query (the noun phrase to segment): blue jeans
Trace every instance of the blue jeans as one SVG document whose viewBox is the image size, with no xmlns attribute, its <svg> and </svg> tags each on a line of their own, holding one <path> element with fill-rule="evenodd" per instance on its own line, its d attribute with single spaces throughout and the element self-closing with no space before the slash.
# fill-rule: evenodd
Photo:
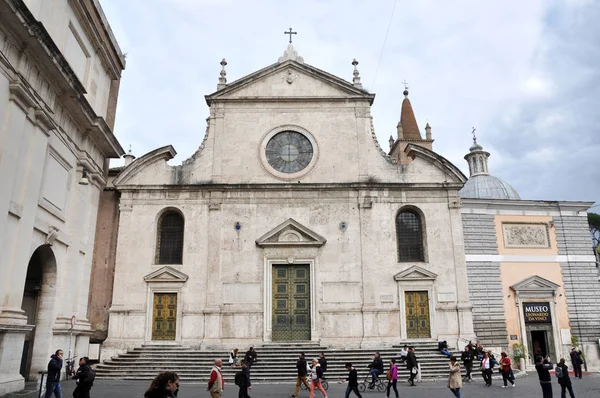
<svg viewBox="0 0 600 398">
<path fill-rule="evenodd" d="M 376 381 L 377 377 L 380 373 L 381 372 L 377 369 L 371 369 L 370 372 L 372 376 L 372 383 L 374 384 Z"/>
<path fill-rule="evenodd" d="M 452 355 L 447 349 L 442 349 L 444 350 L 440 350 L 441 353 L 449 357 L 453 356 Z"/>
<path fill-rule="evenodd" d="M 456 388 L 458 389 L 451 389 L 452 393 L 454 394 L 456 398 L 461 398 L 460 388 Z"/>
<path fill-rule="evenodd" d="M 362 398 L 362 396 L 358 390 L 358 387 L 354 386 L 355 387 L 351 387 L 349 384 L 346 390 L 345 397 L 345 398 L 349 398 L 350 397 L 350 393 L 353 392 L 357 397 Z"/>
<path fill-rule="evenodd" d="M 54 392 L 55 397 L 58 398 L 62 398 L 62 392 L 60 382 L 56 381 L 57 382 L 51 382 L 46 384 L 46 390 L 44 398 L 50 398 Z"/>
</svg>

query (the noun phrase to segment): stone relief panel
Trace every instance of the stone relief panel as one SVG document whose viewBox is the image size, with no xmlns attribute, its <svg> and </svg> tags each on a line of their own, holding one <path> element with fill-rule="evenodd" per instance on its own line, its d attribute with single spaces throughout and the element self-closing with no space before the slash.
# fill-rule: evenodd
<svg viewBox="0 0 600 398">
<path fill-rule="evenodd" d="M 548 225 L 545 223 L 502 223 L 502 228 L 504 240 L 504 246 L 507 248 L 550 248 Z"/>
</svg>

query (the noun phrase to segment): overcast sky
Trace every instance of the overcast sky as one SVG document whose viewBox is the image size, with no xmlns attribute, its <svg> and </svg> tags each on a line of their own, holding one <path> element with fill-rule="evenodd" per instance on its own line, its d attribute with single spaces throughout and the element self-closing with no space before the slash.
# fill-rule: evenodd
<svg viewBox="0 0 600 398">
<path fill-rule="evenodd" d="M 291 27 L 299 33 L 293 38 L 295 47 L 307 63 L 351 81 L 353 58 L 357 58 L 364 88 L 377 95 L 371 111 L 380 144 L 387 151 L 389 137 L 398 122 L 404 79 L 409 83 L 410 97 L 421 131 L 427 122 L 431 124 L 435 150 L 469 174 L 463 157 L 471 144 L 471 128 L 476 126 L 479 143 L 491 153 L 490 172 L 513 185 L 524 199 L 563 200 L 587 200 L 600 202 L 600 24 L 600 1 L 588 0 L 492 0 L 482 1 L 336 0 L 254 1 L 226 0 L 100 0 L 127 62 L 121 85 L 115 133 L 125 149 L 131 144 L 136 156 L 171 143 L 179 154 L 170 164 L 179 164 L 193 153 L 202 141 L 208 109 L 203 96 L 215 92 L 222 58 L 227 58 L 227 77 L 230 82 L 275 62 L 288 45 L 284 31 Z M 389 34 L 382 52 L 388 26 Z"/>
</svg>

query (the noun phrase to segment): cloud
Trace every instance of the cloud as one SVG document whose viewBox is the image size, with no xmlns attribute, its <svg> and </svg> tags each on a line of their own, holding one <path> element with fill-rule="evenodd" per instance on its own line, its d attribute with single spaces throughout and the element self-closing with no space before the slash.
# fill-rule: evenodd
<svg viewBox="0 0 600 398">
<path fill-rule="evenodd" d="M 222 57 L 228 59 L 227 76 L 230 82 L 277 61 L 288 43 L 283 32 L 291 26 L 297 33 L 294 44 L 307 63 L 352 81 L 352 59 L 356 57 L 364 86 L 377 95 L 372 111 L 378 138 L 384 147 L 398 120 L 405 78 L 410 84 L 410 98 L 420 127 L 431 123 L 435 150 L 468 172 L 463 156 L 469 148 L 471 126 L 477 127 L 479 141 L 491 153 L 490 164 L 492 173 L 514 185 L 524 199 L 600 200 L 600 178 L 594 155 L 599 153 L 598 140 L 600 85 L 598 66 L 600 62 L 600 28 L 595 23 L 600 17 L 598 2 L 578 0 L 511 0 L 492 2 L 471 0 L 410 2 L 398 0 L 381 61 L 379 57 L 395 1 L 309 0 L 302 2 L 219 0 L 100 0 L 123 51 L 127 53 L 128 64 L 122 80 L 115 132 L 124 146 L 132 144 L 134 152 L 139 155 L 166 144 L 173 144 L 179 153 L 175 162 L 180 162 L 192 154 L 203 138 L 208 111 L 203 96 L 215 91 Z"/>
</svg>

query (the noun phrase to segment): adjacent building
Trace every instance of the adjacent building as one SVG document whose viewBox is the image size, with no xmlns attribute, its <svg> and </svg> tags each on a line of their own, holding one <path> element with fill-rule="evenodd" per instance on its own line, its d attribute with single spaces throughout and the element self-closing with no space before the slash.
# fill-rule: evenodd
<svg viewBox="0 0 600 398">
<path fill-rule="evenodd" d="M 88 341 L 91 330 L 87 317 L 90 276 L 99 198 L 106 182 L 107 159 L 120 157 L 124 152 L 112 132 L 120 79 L 125 61 L 97 0 L 58 1 L 38 0 L 0 0 L 0 188 L 0 242 L 2 255 L 0 264 L 0 395 L 23 388 L 25 379 L 37 378 L 39 370 L 45 369 L 50 355 L 59 348 L 64 350 L 66 359 L 70 354 L 79 357 L 88 354 Z"/>
<path fill-rule="evenodd" d="M 470 178 L 460 192 L 462 199 L 461 207 L 470 297 L 473 304 L 474 331 L 486 346 L 504 349 L 520 343 L 530 365 L 536 355 L 549 355 L 555 360 L 561 357 L 567 358 L 571 347 L 582 345 L 589 369 L 598 369 L 600 364 L 598 348 L 600 337 L 600 289 L 587 216 L 591 202 L 574 202 L 521 200 L 515 189 L 507 183 L 491 175 L 488 169 L 488 153 L 475 141 L 465 158 L 469 164 Z"/>
</svg>

